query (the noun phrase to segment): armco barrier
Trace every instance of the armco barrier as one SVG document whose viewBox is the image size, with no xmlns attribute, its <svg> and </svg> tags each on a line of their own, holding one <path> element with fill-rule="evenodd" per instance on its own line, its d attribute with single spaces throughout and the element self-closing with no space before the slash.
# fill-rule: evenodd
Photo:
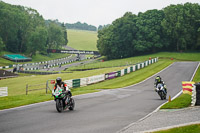
<svg viewBox="0 0 200 133">
<path fill-rule="evenodd" d="M 71 88 L 73 87 L 73 81 L 71 80 L 66 80 L 64 81 L 70 89 Z"/>
<path fill-rule="evenodd" d="M 100 74 L 102 75 L 90 76 L 92 77 L 87 77 L 87 84 L 92 84 L 106 80 L 105 79 L 105 74 Z"/>
<path fill-rule="evenodd" d="M 69 56 L 64 58 L 62 58 L 55 60 L 46 61 L 35 63 L 21 64 L 19 65 L 28 66 L 29 66 L 41 64 L 46 64 L 52 62 L 61 61 L 62 60 L 66 60 L 68 58 L 72 57 L 72 55 Z M 16 67 L 16 64 L 12 65 L 6 66 L 0 66 L 0 69 L 4 69 Z M 63 64 L 70 63 L 65 61 L 63 62 L 61 63 Z M 31 69 L 26 69 L 29 70 L 38 70 L 35 68 Z M 51 67 L 56 65 L 56 64 L 55 62 L 52 66 L 51 64 Z M 71 60 L 74 61 L 76 60 Z"/>
<path fill-rule="evenodd" d="M 80 86 L 86 86 L 87 84 L 87 78 L 81 78 L 80 81 Z"/>
<path fill-rule="evenodd" d="M 121 72 L 121 76 L 125 75 L 124 74 L 124 69 L 122 69 Z"/>
<path fill-rule="evenodd" d="M 127 69 L 128 68 L 124 69 L 124 74 L 127 74 Z"/>
<path fill-rule="evenodd" d="M 66 80 L 64 81 L 68 86 L 69 88 L 73 88 L 77 87 L 84 86 L 100 82 L 105 80 L 106 79 L 111 79 L 122 76 L 131 72 L 133 72 L 140 69 L 145 67 L 149 65 L 158 61 L 158 58 L 154 58 L 156 59 L 153 59 L 146 61 L 142 63 L 139 63 L 137 64 L 122 70 L 109 73 L 93 76 L 79 79 Z"/>
<path fill-rule="evenodd" d="M 0 87 L 0 97 L 7 96 L 8 96 L 8 87 Z"/>
<path fill-rule="evenodd" d="M 73 84 L 73 88 L 80 87 L 80 79 L 74 79 L 71 81 L 73 81 L 72 86 Z"/>
<path fill-rule="evenodd" d="M 130 67 L 127 68 L 127 73 L 130 73 Z"/>
<path fill-rule="evenodd" d="M 35 74 L 45 75 L 54 74 L 59 74 L 61 72 L 46 72 L 32 71 L 19 71 L 17 72 L 22 73 Z"/>
<path fill-rule="evenodd" d="M 105 79 L 112 79 L 116 77 L 117 77 L 117 72 L 113 72 L 105 74 Z"/>
<path fill-rule="evenodd" d="M 117 77 L 120 77 L 121 75 L 121 71 L 117 71 Z"/>
<path fill-rule="evenodd" d="M 133 72 L 133 66 L 130 67 L 130 72 Z"/>
</svg>

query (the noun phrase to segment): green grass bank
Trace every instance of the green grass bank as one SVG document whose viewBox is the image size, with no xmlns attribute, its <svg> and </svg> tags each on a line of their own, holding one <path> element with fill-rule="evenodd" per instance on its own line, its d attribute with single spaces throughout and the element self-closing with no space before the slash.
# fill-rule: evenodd
<svg viewBox="0 0 200 133">
<path fill-rule="evenodd" d="M 32 85 L 40 83 L 44 83 L 43 87 L 45 88 L 45 84 L 48 79 L 57 79 L 55 78 L 59 76 L 61 77 L 65 80 L 69 79 L 73 79 L 91 76 L 110 72 L 120 70 L 126 68 L 124 67 L 115 67 L 113 68 L 106 68 L 94 70 L 86 71 L 82 71 L 70 73 L 57 74 L 51 75 L 45 75 L 43 76 L 39 75 L 23 77 L 13 78 L 8 79 L 4 80 L 0 80 L 0 86 L 7 86 L 8 88 L 8 92 L 9 96 L 5 97 L 0 97 L 0 109 L 4 109 L 14 107 L 25 105 L 32 103 L 35 103 L 45 101 L 52 99 L 54 98 L 52 97 L 50 91 L 49 94 L 45 94 L 45 90 L 35 91 L 31 92 L 27 95 L 25 95 L 26 91 L 26 84 L 30 84 Z M 74 95 L 76 95 L 88 93 L 99 91 L 99 89 L 112 89 L 127 86 L 141 81 L 159 71 L 166 67 L 173 62 L 169 60 L 169 61 L 166 62 L 165 60 L 160 60 L 160 61 L 156 63 L 132 73 L 128 74 L 125 76 L 103 82 L 97 84 L 89 85 L 89 86 L 72 89 L 73 96 Z M 146 73 L 145 75 L 141 76 L 143 74 L 141 73 Z M 153 71 L 149 71 L 152 70 L 153 68 Z"/>
<path fill-rule="evenodd" d="M 8 86 L 8 97 L 1 97 L 0 100 L 0 109 L 4 109 L 14 107 L 45 101 L 53 99 L 50 92 L 48 93 L 50 94 L 45 94 L 45 90 L 30 92 L 29 95 L 25 95 L 25 92 L 26 84 L 38 84 L 43 83 L 45 87 L 46 80 L 51 79 L 56 79 L 58 76 L 63 78 L 63 80 L 74 79 L 86 77 L 106 73 L 123 69 L 127 67 L 126 60 L 133 62 L 142 62 L 149 59 L 149 57 L 159 57 L 165 54 L 161 53 L 157 53 L 157 54 L 141 56 L 137 57 L 131 57 L 131 58 L 115 60 L 117 63 L 123 60 L 125 60 L 124 62 L 125 66 L 119 67 L 111 67 L 92 70 L 84 71 L 74 71 L 71 73 L 65 73 L 49 75 L 43 75 L 45 76 L 39 75 L 27 76 L 15 78 L 8 79 L 4 80 L 0 80 L 0 87 L 3 87 Z M 99 91 L 102 89 L 111 89 L 123 87 L 131 85 L 139 82 L 158 72 L 166 67 L 172 63 L 177 60 L 171 60 L 171 56 L 166 58 L 162 58 L 156 63 L 132 73 L 125 75 L 127 76 L 120 77 L 96 84 L 91 85 L 84 87 L 72 89 L 73 96 L 74 95 L 76 95 L 88 93 Z M 186 54 L 185 57 L 186 58 L 192 54 Z M 196 57 L 200 55 L 199 53 L 195 53 Z M 177 55 L 174 53 L 172 55 L 172 57 Z M 103 62 L 100 63 L 106 63 L 107 61 Z"/>
<path fill-rule="evenodd" d="M 195 124 L 193 125 L 185 126 L 176 128 L 168 129 L 170 130 L 165 130 L 154 132 L 152 133 L 199 133 L 200 131 L 200 124 Z"/>
<path fill-rule="evenodd" d="M 67 32 L 68 36 L 68 46 L 69 46 L 75 49 L 80 50 L 86 50 L 97 51 L 97 46 L 96 48 L 97 40 L 97 32 L 92 31 L 76 30 L 69 30 L 68 28 Z"/>
</svg>

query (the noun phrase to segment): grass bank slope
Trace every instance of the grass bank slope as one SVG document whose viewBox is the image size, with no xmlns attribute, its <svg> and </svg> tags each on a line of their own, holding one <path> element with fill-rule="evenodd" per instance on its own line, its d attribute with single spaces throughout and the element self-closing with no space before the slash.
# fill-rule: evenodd
<svg viewBox="0 0 200 133">
<path fill-rule="evenodd" d="M 68 46 L 69 46 L 75 49 L 80 50 L 86 50 L 97 51 L 97 46 L 96 48 L 97 42 L 97 32 L 90 31 L 78 30 L 67 30 L 68 38 Z"/>
</svg>

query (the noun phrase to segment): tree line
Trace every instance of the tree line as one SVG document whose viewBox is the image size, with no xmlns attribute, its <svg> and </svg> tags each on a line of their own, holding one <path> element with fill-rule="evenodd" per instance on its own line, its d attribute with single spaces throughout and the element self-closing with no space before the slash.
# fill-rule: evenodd
<svg viewBox="0 0 200 133">
<path fill-rule="evenodd" d="M 72 24 L 66 23 L 65 25 L 67 29 L 73 29 L 86 30 L 93 31 L 97 31 L 97 28 L 96 27 L 92 25 L 89 25 L 86 23 L 77 22 Z"/>
<path fill-rule="evenodd" d="M 110 59 L 121 58 L 129 57 L 144 54 L 146 54 L 163 51 L 175 51 L 179 52 L 184 51 L 194 51 L 200 50 L 200 4 L 184 3 L 186 4 L 171 5 L 161 10 L 149 10 L 143 13 L 138 13 L 138 15 L 133 14 L 130 12 L 125 13 L 123 17 L 120 18 L 113 21 L 111 25 L 103 27 L 102 29 L 98 31 L 98 36 L 97 47 L 100 53 Z"/>
<path fill-rule="evenodd" d="M 59 48 L 60 48 L 68 43 L 67 37 L 67 33 L 66 28 L 64 24 L 60 25 L 59 25 L 54 21 L 49 21 L 51 20 L 45 21 L 44 19 L 36 10 L 22 6 L 11 5 L 6 3 L 2 1 L 0 1 L 0 51 L 4 50 L 16 53 L 24 53 L 30 56 L 31 56 L 35 55 L 37 51 L 41 53 L 46 53 L 46 49 Z"/>
</svg>

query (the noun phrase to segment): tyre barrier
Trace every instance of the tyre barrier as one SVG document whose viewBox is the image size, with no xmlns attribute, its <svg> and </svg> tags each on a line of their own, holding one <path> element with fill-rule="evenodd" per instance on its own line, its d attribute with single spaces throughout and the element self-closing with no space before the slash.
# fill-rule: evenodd
<svg viewBox="0 0 200 133">
<path fill-rule="evenodd" d="M 17 71 L 20 73 L 35 74 L 44 75 L 55 74 L 59 74 L 61 72 L 44 72 L 30 71 Z"/>
<path fill-rule="evenodd" d="M 200 81 L 199 83 L 193 84 L 192 93 L 192 97 L 191 106 L 200 106 Z"/>
</svg>

